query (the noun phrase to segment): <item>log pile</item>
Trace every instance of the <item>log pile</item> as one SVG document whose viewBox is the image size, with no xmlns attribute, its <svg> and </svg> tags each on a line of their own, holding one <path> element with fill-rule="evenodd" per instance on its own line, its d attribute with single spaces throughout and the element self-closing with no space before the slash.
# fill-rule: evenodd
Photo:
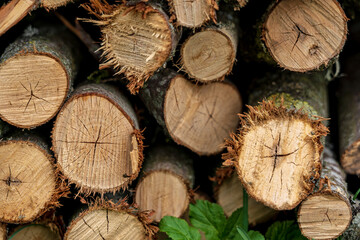
<svg viewBox="0 0 360 240">
<path fill-rule="evenodd" d="M 187 210 L 200 191 L 210 196 L 205 199 L 219 203 L 227 217 L 243 205 L 244 191 L 249 195 L 249 223 L 252 227 L 258 224 L 267 225 L 284 214 L 283 210 L 297 209 L 297 221 L 302 234 L 310 239 L 332 239 L 344 234 L 344 239 L 358 239 L 358 207 L 350 198 L 359 184 L 349 182 L 345 177 L 360 173 L 359 160 L 360 117 L 359 98 L 359 55 L 345 62 L 345 78 L 339 78 L 339 56 L 349 35 L 346 14 L 337 0 L 304 1 L 300 0 L 282 0 L 258 3 L 245 0 L 218 1 L 214 0 L 143 0 L 126 1 L 104 0 L 76 1 L 70 4 L 68 0 L 8 0 L 0 9 L 0 239 L 157 239 L 158 223 L 167 215 L 187 219 Z M 332 153 L 328 148 L 324 151 L 324 142 L 330 128 L 333 139 L 339 136 Z M 223 164 L 216 172 L 213 184 L 209 180 L 210 172 Z M 350 55 L 345 48 L 345 58 Z M 347 7 L 350 1 L 343 1 Z"/>
</svg>

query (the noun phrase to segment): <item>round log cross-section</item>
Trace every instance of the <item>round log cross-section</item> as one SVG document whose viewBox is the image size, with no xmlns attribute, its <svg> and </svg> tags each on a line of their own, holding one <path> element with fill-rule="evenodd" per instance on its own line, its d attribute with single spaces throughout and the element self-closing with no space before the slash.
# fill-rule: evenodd
<svg viewBox="0 0 360 240">
<path fill-rule="evenodd" d="M 297 0 L 281 0 L 276 3 L 269 13 L 264 24 L 263 37 L 268 50 L 274 59 L 280 66 L 292 71 L 303 72 L 318 69 L 321 65 L 326 65 L 335 57 L 339 54 L 343 47 L 346 39 L 347 31 L 347 19 L 344 12 L 337 0 L 319 0 L 315 1 Z"/>
<path fill-rule="evenodd" d="M 15 232 L 9 236 L 9 239 L 14 240 L 25 240 L 23 239 L 30 240 L 61 240 L 60 234 L 56 231 L 53 231 L 50 227 L 42 224 L 28 224 L 30 225 L 21 226 L 15 229 Z"/>
<path fill-rule="evenodd" d="M 27 141 L 12 140 L 10 141 L 4 141 L 0 143 L 0 217 L 1 222 L 18 223 L 30 222 L 48 210 L 47 208 L 56 201 L 56 173 L 50 155 L 40 145 Z"/>
<path fill-rule="evenodd" d="M 136 178 L 140 169 L 142 161 L 142 145 L 141 136 L 136 116 L 129 102 L 118 92 L 114 89 L 104 85 L 91 84 L 80 87 L 63 107 L 56 120 L 53 131 L 53 148 L 58 160 L 58 165 L 63 173 L 71 182 L 76 184 L 80 191 L 101 193 L 113 191 L 114 192 L 122 188 L 126 188 L 131 181 Z"/>
</svg>

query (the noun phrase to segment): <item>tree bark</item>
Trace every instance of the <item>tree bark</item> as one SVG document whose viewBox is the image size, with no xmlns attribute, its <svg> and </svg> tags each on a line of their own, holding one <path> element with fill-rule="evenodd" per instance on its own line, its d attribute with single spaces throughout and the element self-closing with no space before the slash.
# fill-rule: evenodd
<svg viewBox="0 0 360 240">
<path fill-rule="evenodd" d="M 219 19 L 219 23 L 216 25 L 208 27 L 203 30 L 192 35 L 182 44 L 181 55 L 182 68 L 190 77 L 195 79 L 200 82 L 221 81 L 225 79 L 225 76 L 231 73 L 235 61 L 238 39 L 238 28 L 239 22 L 237 17 L 233 10 L 227 9 L 218 13 Z"/>
<path fill-rule="evenodd" d="M 2 240 L 6 240 L 7 238 L 7 228 L 5 224 L 1 223 L 0 224 L 0 239 Z"/>
<path fill-rule="evenodd" d="M 152 239 L 152 237 L 158 229 L 150 223 L 152 222 L 149 218 L 149 212 L 141 212 L 132 206 L 130 206 L 124 201 L 117 203 L 110 202 L 102 200 L 96 200 L 96 202 L 81 212 L 74 215 L 72 220 L 66 231 L 64 239 L 66 240 L 105 239 Z"/>
<path fill-rule="evenodd" d="M 54 125 L 52 139 L 54 151 L 58 161 L 58 166 L 70 183 L 75 183 L 76 187 L 86 194 L 98 192 L 102 194 L 108 192 L 115 192 L 126 187 L 137 177 L 141 167 L 143 158 L 143 152 L 142 137 L 137 117 L 130 103 L 125 96 L 112 87 L 104 84 L 88 84 L 77 88 L 72 96 L 65 104 L 58 115 Z"/>
<path fill-rule="evenodd" d="M 2 222 L 13 223 L 26 223 L 32 221 L 54 207 L 59 206 L 58 199 L 62 196 L 66 196 L 68 190 L 59 177 L 59 175 L 55 168 L 54 161 L 51 156 L 49 148 L 43 140 L 34 135 L 23 135 L 9 138 L 0 142 L 0 169 L 3 169 L 0 173 L 0 189 L 1 193 L 0 201 L 2 207 L 0 211 L 0 218 Z"/>
<path fill-rule="evenodd" d="M 187 80 L 181 75 L 170 69 L 163 69 L 148 80 L 140 95 L 148 109 L 160 124 L 176 143 L 185 146 L 200 155 L 213 155 L 218 153 L 223 149 L 220 145 L 224 143 L 224 139 L 228 136 L 229 132 L 234 131 L 238 125 L 237 113 L 241 112 L 242 102 L 240 94 L 235 86 L 228 82 L 216 82 L 205 85 L 196 85 Z"/>
<path fill-rule="evenodd" d="M 152 217 L 156 222 L 160 221 L 162 217 L 168 215 L 178 217 L 182 216 L 187 209 L 192 195 L 191 192 L 194 182 L 193 160 L 183 149 L 169 145 L 160 145 L 151 149 L 149 153 L 143 169 L 143 176 L 137 185 L 135 192 L 135 201 L 141 210 L 154 209 L 155 213 Z"/>
<path fill-rule="evenodd" d="M 100 20 L 87 20 L 101 27 L 102 39 L 101 48 L 105 61 L 100 66 L 100 68 L 112 67 L 116 70 L 116 74 L 124 73 L 129 82 L 128 87 L 131 93 L 135 94 L 143 85 L 146 80 L 159 68 L 165 64 L 168 59 L 172 58 L 181 34 L 169 23 L 168 17 L 160 4 L 153 1 L 143 2 L 131 2 L 121 5 L 112 5 L 101 3 L 97 0 L 92 0 L 90 4 L 86 7 L 91 13 L 98 12 L 97 16 Z M 97 11 L 95 5 L 100 7 Z"/>
<path fill-rule="evenodd" d="M 215 178 L 216 184 L 214 187 L 215 198 L 217 203 L 224 209 L 225 215 L 229 217 L 234 211 L 243 206 L 243 188 L 241 182 L 238 177 L 236 173 L 234 168 L 221 168 L 217 170 Z M 248 203 L 248 220 L 250 225 L 255 225 L 259 224 L 264 223 L 276 216 L 277 212 L 270 208 L 258 202 L 254 199 L 250 197 Z"/>
<path fill-rule="evenodd" d="M 255 87 L 249 97 L 250 104 L 248 113 L 240 115 L 242 126 L 237 133 L 232 135 L 232 139 L 226 142 L 228 153 L 222 155 L 226 165 L 234 165 L 246 190 L 250 196 L 268 206 L 278 210 L 287 210 L 295 208 L 313 189 L 315 182 L 320 176 L 321 163 L 320 158 L 323 147 L 321 141 L 321 137 L 326 135 L 329 130 L 320 122 L 325 119 L 317 116 L 327 116 L 327 104 L 326 81 L 322 73 L 306 74 L 283 72 L 278 74 L 274 73 L 254 82 Z M 262 100 L 258 106 L 253 105 Z"/>
<path fill-rule="evenodd" d="M 341 168 L 335 159 L 333 153 L 329 148 L 325 148 L 323 156 L 323 162 L 320 183 L 319 189 L 305 200 L 300 206 L 298 213 L 298 221 L 300 229 L 303 235 L 311 239 L 334 239 L 341 235 L 346 230 L 350 224 L 352 219 L 352 212 L 347 189 L 347 184 L 345 181 L 346 175 Z"/>
<path fill-rule="evenodd" d="M 338 124 L 339 130 L 339 140 L 341 159 L 341 164 L 345 171 L 350 174 L 360 174 L 360 162 L 359 158 L 360 154 L 359 148 L 360 144 L 360 100 L 359 95 L 360 85 L 358 80 L 360 76 L 360 72 L 357 65 L 360 61 L 360 55 L 356 55 L 355 57 L 349 59 L 347 62 L 345 71 L 347 75 L 340 82 L 338 114 L 339 118 Z"/>
<path fill-rule="evenodd" d="M 359 210 L 359 201 L 356 200 L 355 202 L 352 202 L 352 206 L 354 214 L 350 225 L 347 229 L 343 234 L 341 239 L 344 240 L 356 240 L 360 238 L 360 213 L 358 212 Z"/>
<path fill-rule="evenodd" d="M 2 87 L 0 90 L 0 117 L 5 121 L 15 126 L 23 128 L 32 128 L 44 124 L 54 117 L 67 97 L 77 72 L 78 61 L 75 38 L 63 28 L 58 26 L 45 26 L 38 28 L 28 27 L 20 38 L 8 46 L 1 57 L 0 74 L 0 83 Z"/>
<path fill-rule="evenodd" d="M 339 3 L 335 0 L 304 1 L 300 0 L 281 0 L 273 4 L 265 17 L 266 19 L 263 26 L 262 34 L 262 38 L 270 54 L 280 67 L 293 71 L 301 72 L 305 72 L 318 69 L 322 66 L 327 66 L 332 59 L 338 56 L 344 45 L 347 34 L 347 18 Z"/>
</svg>

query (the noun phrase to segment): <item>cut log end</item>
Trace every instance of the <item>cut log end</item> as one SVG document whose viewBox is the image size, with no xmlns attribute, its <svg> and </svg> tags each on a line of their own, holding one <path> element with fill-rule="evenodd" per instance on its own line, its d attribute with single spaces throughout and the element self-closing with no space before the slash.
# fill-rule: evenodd
<svg viewBox="0 0 360 240">
<path fill-rule="evenodd" d="M 135 129 L 133 123 L 121 107 L 112 100 L 104 95 L 93 93 L 77 94 L 67 102 L 59 114 L 56 121 L 53 132 L 53 147 L 58 159 L 58 165 L 65 176 L 79 187 L 81 192 L 114 192 L 122 188 L 126 188 L 131 181 L 136 178 L 140 169 L 142 158 L 142 143 L 138 138 L 138 134 L 139 130 Z"/>
<path fill-rule="evenodd" d="M 185 70 L 191 77 L 199 81 L 203 82 L 219 80 L 224 80 L 225 75 L 230 73 L 235 60 L 236 48 L 231 38 L 221 31 L 209 29 L 208 30 L 197 33 L 192 36 L 184 43 L 181 51 L 182 59 L 182 63 Z"/>
<path fill-rule="evenodd" d="M 327 65 L 330 61 L 339 54 L 343 47 L 346 39 L 347 31 L 347 18 L 344 12 L 336 0 L 303 1 L 301 0 L 283 0 L 278 2 L 269 14 L 265 23 L 263 35 L 265 43 L 270 53 L 274 59 L 280 66 L 293 71 L 304 72 L 317 69 L 323 65 Z"/>
<path fill-rule="evenodd" d="M 166 125 L 169 133 L 178 144 L 183 145 L 195 152 L 201 155 L 210 155 L 218 153 L 222 150 L 222 146 L 224 139 L 228 137 L 230 132 L 234 131 L 238 125 L 239 121 L 237 114 L 241 112 L 242 102 L 240 95 L 237 89 L 230 84 L 223 82 L 215 82 L 207 85 L 197 86 L 180 76 L 176 76 L 172 81 L 165 97 L 164 108 L 164 116 Z"/>
<path fill-rule="evenodd" d="M 218 204 L 223 208 L 226 215 L 229 216 L 240 207 L 243 207 L 243 188 L 241 183 L 236 173 L 234 173 L 228 178 L 224 179 L 222 183 L 217 188 L 215 195 Z M 248 204 L 249 224 L 254 225 L 265 222 L 272 218 L 277 213 L 272 209 L 267 207 L 261 203 L 257 202 L 253 198 L 249 198 Z"/>
<path fill-rule="evenodd" d="M 315 194 L 307 198 L 302 204 L 299 210 L 299 214 L 298 218 L 299 226 L 303 235 L 309 238 L 314 239 L 334 239 L 341 235 L 347 228 L 351 222 L 352 216 L 351 208 L 348 202 L 341 197 L 330 193 L 326 194 Z"/>
<path fill-rule="evenodd" d="M 139 206 L 140 209 L 145 210 L 154 210 L 155 212 L 153 216 L 151 216 L 155 221 L 159 222 L 161 218 L 167 215 L 178 217 L 182 216 L 186 210 L 189 204 L 190 198 L 189 192 L 189 188 L 183 179 L 177 175 L 169 171 L 153 171 L 146 175 L 137 186 L 136 191 L 135 201 Z M 160 197 L 163 200 L 159 200 Z"/>
<path fill-rule="evenodd" d="M 33 53 L 28 53 L 24 55 L 17 55 L 4 62 L 0 67 L 0 85 L 2 86 L 0 90 L 0 112 L 1 118 L 9 123 L 18 127 L 27 128 L 38 126 L 50 120 L 57 112 L 67 96 L 69 88 L 69 82 L 67 74 L 62 64 L 56 59 L 49 55 Z"/>
<path fill-rule="evenodd" d="M 3 169 L 0 172 L 0 217 L 1 221 L 13 223 L 23 223 L 31 221 L 47 210 L 46 207 L 54 201 L 54 196 L 56 193 L 56 180 L 55 171 L 50 156 L 43 150 L 35 144 L 23 141 L 8 141 L 0 143 L 0 169 Z"/>
<path fill-rule="evenodd" d="M 120 6 L 111 16 L 107 16 L 100 25 L 105 25 L 102 29 L 103 38 L 102 47 L 106 60 L 102 65 L 106 67 L 110 65 L 117 69 L 119 74 L 123 72 L 130 82 L 129 87 L 130 91 L 135 92 L 141 87 L 148 77 L 152 75 L 157 69 L 163 65 L 170 56 L 172 49 L 172 29 L 168 22 L 167 16 L 162 12 L 144 3 L 140 3 L 134 6 Z"/>
<path fill-rule="evenodd" d="M 41 3 L 42 7 L 46 8 L 47 9 L 54 9 L 58 7 L 63 6 L 72 1 L 74 0 L 42 0 Z"/>
<path fill-rule="evenodd" d="M 30 224 L 32 225 L 28 225 L 17 228 L 13 234 L 11 235 L 9 239 L 16 240 L 24 240 L 22 239 L 33 240 L 45 239 L 60 240 L 61 238 L 59 234 L 59 233 L 52 231 L 51 228 L 45 225 L 37 224 Z"/>
<path fill-rule="evenodd" d="M 268 206 L 278 210 L 289 210 L 295 208 L 312 190 L 314 186 L 314 180 L 320 178 L 319 171 L 321 167 L 320 156 L 323 148 L 320 142 L 320 136 L 327 135 L 327 128 L 319 121 L 309 119 L 308 115 L 295 110 L 289 111 L 283 105 L 276 107 L 272 101 L 264 102 L 259 106 L 254 108 L 250 107 L 250 112 L 242 116 L 242 127 L 239 131 L 239 135 L 233 136 L 233 142 L 228 142 L 228 149 L 229 153 L 224 155 L 224 159 L 236 159 L 235 165 L 241 180 L 249 195 Z"/>
<path fill-rule="evenodd" d="M 180 0 L 168 0 L 172 9 L 171 11 L 176 15 L 177 25 L 192 28 L 199 27 L 210 20 L 216 18 L 215 13 L 215 8 L 217 11 L 217 5 L 215 1 L 201 0 L 192 1 Z"/>
<path fill-rule="evenodd" d="M 67 231 L 64 238 L 66 240 L 77 240 L 100 239 L 131 239 L 138 240 L 147 239 L 146 231 L 141 221 L 137 217 L 130 214 L 125 211 L 121 211 L 110 209 L 96 209 L 87 211 L 82 214 L 72 222 Z"/>
<path fill-rule="evenodd" d="M 348 149 L 346 149 L 341 159 L 341 164 L 345 171 L 350 174 L 355 174 L 360 175 L 360 160 L 359 162 L 360 156 L 360 150 L 359 152 L 360 146 L 360 140 L 356 140 Z"/>
</svg>

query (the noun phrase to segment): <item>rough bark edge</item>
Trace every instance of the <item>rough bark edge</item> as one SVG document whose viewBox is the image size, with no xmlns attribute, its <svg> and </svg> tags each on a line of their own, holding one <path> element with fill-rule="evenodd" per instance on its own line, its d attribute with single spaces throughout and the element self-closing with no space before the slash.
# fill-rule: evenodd
<svg viewBox="0 0 360 240">
<path fill-rule="evenodd" d="M 226 139 L 224 137 L 224 140 L 220 147 L 219 146 L 220 149 L 216 151 L 206 153 L 204 152 L 197 151 L 187 144 L 183 143 L 183 141 L 177 138 L 171 133 L 167 130 L 169 129 L 165 117 L 166 113 L 165 108 L 165 101 L 168 95 L 168 92 L 170 91 L 166 91 L 164 98 L 163 105 L 164 112 L 163 110 L 164 118 L 164 120 L 167 131 L 174 142 L 180 145 L 184 146 L 194 152 L 200 156 L 210 156 L 218 154 L 222 152 L 226 146 L 227 145 L 223 143 L 226 143 Z M 238 94 L 241 101 L 242 101 L 242 98 L 240 93 L 238 89 L 232 82 L 228 81 L 222 81 L 221 84 L 226 84 L 233 88 Z M 173 83 L 173 79 L 175 79 L 176 78 L 172 78 L 170 83 L 169 84 L 167 89 L 171 89 L 170 88 Z M 192 83 L 192 84 L 197 86 L 197 84 Z"/>
<path fill-rule="evenodd" d="M 55 178 L 55 188 L 51 198 L 47 201 L 42 209 L 40 209 L 38 213 L 28 220 L 26 221 L 19 220 L 17 221 L 12 221 L 10 222 L 0 217 L 1 222 L 15 223 L 17 224 L 22 223 L 26 223 L 34 221 L 37 218 L 41 216 L 47 212 L 56 208 L 62 206 L 59 202 L 59 198 L 64 197 L 68 197 L 69 193 L 70 195 L 70 190 L 69 186 L 65 183 L 65 180 L 63 176 L 59 171 L 56 166 L 55 160 L 46 150 L 41 147 L 36 143 L 27 141 L 15 140 L 9 140 L 5 141 L 0 141 L 0 146 L 6 145 L 10 143 L 18 143 L 20 142 L 36 148 L 44 154 L 49 161 L 52 166 L 54 172 Z"/>
<path fill-rule="evenodd" d="M 3 235 L 0 235 L 0 239 L 2 240 L 6 240 L 7 239 L 7 235 L 8 231 L 7 227 L 4 223 L 0 223 L 0 227 L 3 231 Z"/>
<path fill-rule="evenodd" d="M 232 72 L 236 59 L 236 55 L 237 49 L 234 45 L 230 37 L 225 33 L 219 29 L 215 28 L 208 28 L 203 31 L 213 31 L 221 34 L 226 37 L 227 40 L 230 46 L 232 46 L 233 50 L 231 56 L 231 66 L 226 73 L 222 76 L 221 77 L 210 80 L 201 80 L 197 78 L 188 71 L 187 70 L 185 66 L 183 58 L 183 54 L 184 48 L 187 43 L 196 33 L 188 37 L 182 45 L 180 51 L 180 57 L 179 61 L 180 63 L 179 70 L 183 70 L 186 74 L 188 78 L 193 78 L 196 82 L 207 83 L 219 81 L 218 82 L 224 81 L 226 76 L 227 76 Z"/>
<path fill-rule="evenodd" d="M 309 199 L 313 197 L 324 195 L 330 195 L 336 197 L 340 200 L 344 202 L 346 202 L 347 205 L 350 213 L 350 216 L 352 216 L 351 206 L 348 198 L 345 198 L 339 194 L 333 191 L 327 186 L 321 190 L 315 193 L 310 195 L 307 199 Z M 344 230 L 337 235 L 332 238 L 333 239 L 337 238 L 338 237 L 344 233 L 348 228 L 349 227 L 352 220 L 352 217 Z M 299 219 L 301 210 L 303 205 L 301 204 L 298 211 L 297 215 L 297 219 Z M 298 221 L 298 223 L 301 233 L 305 236 L 303 233 L 303 229 L 301 225 L 301 222 Z M 330 182 L 329 182 L 325 184 L 330 184 Z"/>
<path fill-rule="evenodd" d="M 62 107 L 58 114 L 51 132 L 52 145 L 51 149 L 54 153 L 57 160 L 58 156 L 56 150 L 55 152 L 56 146 L 56 142 L 54 139 L 54 130 L 58 119 L 62 112 L 67 106 L 70 102 L 78 98 L 86 96 L 96 96 L 104 98 L 111 102 L 124 116 L 129 122 L 134 129 L 133 134 L 136 138 L 138 150 L 139 157 L 138 158 L 138 167 L 137 171 L 133 175 L 129 176 L 128 180 L 121 185 L 120 186 L 105 190 L 101 189 L 91 188 L 83 186 L 75 181 L 70 180 L 64 173 L 63 169 L 59 163 L 56 163 L 56 167 L 61 174 L 68 180 L 69 184 L 74 184 L 77 189 L 79 189 L 78 194 L 83 193 L 86 197 L 98 193 L 100 193 L 103 197 L 104 193 L 111 192 L 114 194 L 121 190 L 126 190 L 129 184 L 138 177 L 144 158 L 143 151 L 144 147 L 143 143 L 143 139 L 145 139 L 142 134 L 145 129 L 141 130 L 137 129 L 134 122 L 131 118 L 122 108 L 118 103 L 111 99 L 107 96 L 94 92 L 88 92 L 90 93 L 77 94 L 73 95 Z"/>
<path fill-rule="evenodd" d="M 35 44 L 34 46 L 34 50 L 33 52 L 29 51 L 24 51 L 20 52 L 12 57 L 8 59 L 4 62 L 0 64 L 0 66 L 4 65 L 9 61 L 14 58 L 20 56 L 34 55 L 45 56 L 49 57 L 55 60 L 61 66 L 65 73 L 66 74 L 67 82 L 66 94 L 61 103 L 56 111 L 54 111 L 53 115 L 47 119 L 37 124 L 32 124 L 31 126 L 27 126 L 13 123 L 8 120 L 1 114 L 0 113 L 0 118 L 4 121 L 10 124 L 19 128 L 30 129 L 32 129 L 42 125 L 48 122 L 55 117 L 62 107 L 68 96 L 70 92 L 71 84 L 72 86 L 72 81 L 69 76 L 69 74 L 67 70 L 61 61 L 55 56 L 49 53 L 43 52 L 38 52 L 35 47 Z"/>
<path fill-rule="evenodd" d="M 174 44 L 174 39 L 176 42 L 179 40 L 171 23 L 169 18 L 165 12 L 151 5 L 146 3 L 149 0 L 140 0 L 136 2 L 129 2 L 121 4 L 116 4 L 112 5 L 107 3 L 106 0 L 90 0 L 90 3 L 81 5 L 82 7 L 97 18 L 97 20 L 89 19 L 79 19 L 81 20 L 92 23 L 101 29 L 105 26 L 111 23 L 113 17 L 119 14 L 120 8 L 125 7 L 129 8 L 126 12 L 134 11 L 143 12 L 144 20 L 149 12 L 156 12 L 162 16 L 167 24 L 171 34 L 171 46 L 164 59 L 163 64 L 165 64 L 168 58 L 172 58 L 173 53 L 176 49 L 176 44 Z M 139 75 L 136 70 L 130 67 L 122 66 L 118 63 L 114 54 L 111 46 L 108 42 L 108 38 L 105 33 L 101 39 L 100 47 L 97 51 L 102 51 L 101 57 L 103 61 L 98 68 L 101 69 L 112 67 L 115 71 L 115 75 L 125 74 L 128 81 L 127 87 L 132 94 L 137 94 L 144 84 L 156 71 L 143 72 Z"/>
<path fill-rule="evenodd" d="M 65 240 L 68 239 L 68 234 L 77 222 L 81 220 L 86 215 L 91 211 L 108 209 L 113 211 L 120 212 L 124 212 L 137 218 L 143 226 L 145 231 L 146 235 L 148 235 L 148 239 L 152 239 L 159 230 L 156 226 L 152 224 L 154 222 L 150 218 L 154 211 L 148 210 L 144 211 L 140 211 L 136 205 L 134 204 L 131 205 L 126 202 L 127 198 L 121 199 L 116 203 L 115 203 L 110 200 L 105 200 L 101 198 L 96 198 L 94 202 L 89 204 L 89 208 L 81 212 L 76 218 L 72 220 L 67 229 L 64 238 Z"/>
<path fill-rule="evenodd" d="M 195 26 L 184 26 L 178 23 L 175 11 L 173 0 L 167 0 L 168 3 L 170 16 L 169 21 L 175 25 L 177 27 L 183 26 L 184 27 L 193 29 L 198 28 L 211 21 L 216 24 L 217 22 L 216 11 L 219 10 L 218 1 L 219 0 L 208 0 L 210 11 L 210 17 L 209 15 L 208 20 L 205 21 L 199 25 Z"/>
<path fill-rule="evenodd" d="M 235 170 L 235 167 L 231 166 L 224 166 L 217 168 L 214 177 L 209 177 L 210 181 L 211 181 L 217 184 L 217 186 L 221 185 L 225 180 L 231 177 Z"/>
<path fill-rule="evenodd" d="M 272 4 L 271 4 L 264 18 L 263 25 L 262 23 L 260 34 L 261 38 L 260 42 L 262 46 L 264 46 L 266 50 L 265 54 L 269 54 L 276 64 L 277 65 L 282 68 L 288 70 L 296 72 L 305 72 L 317 70 L 325 69 L 330 65 L 333 63 L 334 58 L 337 58 L 338 56 L 341 52 L 347 39 L 348 31 L 347 23 L 350 19 L 346 17 L 346 15 L 340 4 L 337 0 L 332 0 L 338 7 L 342 16 L 342 17 L 345 22 L 345 26 L 344 28 L 345 32 L 343 38 L 339 47 L 331 56 L 327 61 L 324 61 L 320 63 L 316 66 L 311 68 L 307 68 L 297 69 L 289 67 L 284 66 L 283 64 L 277 61 L 272 52 L 270 49 L 271 49 L 266 40 L 266 32 L 267 30 L 265 26 L 268 19 L 270 15 L 276 7 L 281 1 L 282 0 L 275 0 L 277 1 Z"/>
<path fill-rule="evenodd" d="M 75 0 L 66 0 L 61 3 L 49 6 L 45 6 L 44 2 L 43 4 L 44 0 L 39 0 L 41 1 L 41 5 L 39 5 L 47 10 L 47 11 L 54 10 L 59 7 L 67 5 L 67 4 L 72 2 Z"/>
<path fill-rule="evenodd" d="M 266 101 L 264 99 L 259 105 L 254 107 L 253 106 L 245 105 L 249 108 L 249 112 L 244 114 L 238 114 L 241 122 L 241 126 L 237 131 L 237 133 L 232 133 L 230 139 L 226 139 L 225 146 L 227 150 L 227 153 L 222 154 L 223 164 L 225 166 L 235 166 L 242 184 L 247 191 L 250 197 L 258 201 L 260 200 L 253 193 L 248 191 L 247 185 L 241 176 L 241 170 L 237 165 L 239 153 L 243 145 L 244 138 L 251 128 L 255 126 L 276 118 L 281 119 L 301 120 L 311 125 L 314 130 L 313 133 L 312 140 L 320 156 L 324 148 L 321 142 L 321 137 L 326 136 L 330 130 L 321 123 L 327 119 L 317 116 L 312 116 L 316 119 L 312 119 L 305 113 L 301 109 L 297 110 L 288 110 L 284 105 L 283 99 L 279 107 L 271 100 Z M 302 179 L 304 187 L 298 202 L 294 203 L 293 206 L 288 207 L 289 210 L 295 207 L 314 189 L 316 180 L 320 178 L 321 164 L 320 158 L 316 160 L 316 161 L 308 179 Z M 263 204 L 277 210 L 286 210 L 284 209 L 280 209 L 276 206 L 268 203 Z"/>
<path fill-rule="evenodd" d="M 195 192 L 190 186 L 190 185 L 189 181 L 188 181 L 181 176 L 172 171 L 168 170 L 149 170 L 151 171 L 144 172 L 142 177 L 139 180 L 135 188 L 134 195 L 134 199 L 136 199 L 136 195 L 138 188 L 138 187 L 142 181 L 144 181 L 145 178 L 150 175 L 157 172 L 161 172 L 169 174 L 174 176 L 178 178 L 182 182 L 183 182 L 186 188 L 187 192 L 187 196 L 189 203 L 195 203 Z M 185 214 L 188 207 L 187 207 L 183 212 L 181 216 Z"/>
</svg>

